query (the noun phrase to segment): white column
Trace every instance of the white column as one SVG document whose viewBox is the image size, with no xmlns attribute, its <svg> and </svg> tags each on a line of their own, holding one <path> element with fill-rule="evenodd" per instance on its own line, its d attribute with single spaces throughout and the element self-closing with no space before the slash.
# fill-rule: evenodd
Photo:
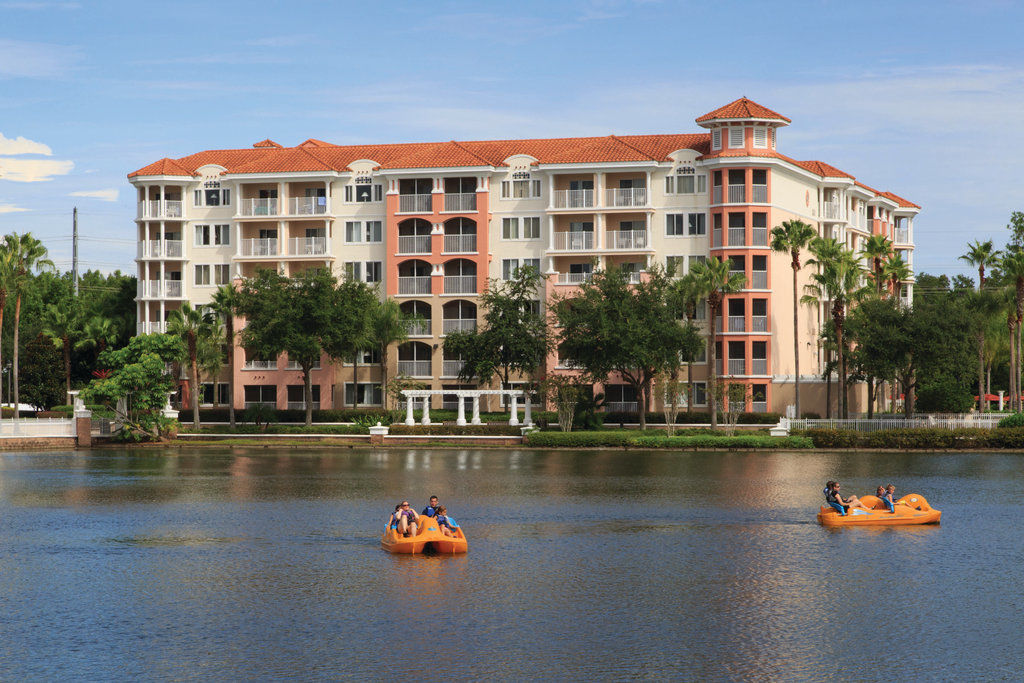
<svg viewBox="0 0 1024 683">
<path fill-rule="evenodd" d="M 160 192 L 159 215 L 162 217 L 166 215 L 166 196 L 165 198 L 166 188 L 162 183 L 159 187 Z"/>
<path fill-rule="evenodd" d="M 421 424 L 430 426 L 431 422 L 429 414 L 431 397 L 432 396 L 428 395 L 423 397 L 423 413 L 421 421 Z"/>
<path fill-rule="evenodd" d="M 605 237 L 605 224 L 604 215 L 599 213 L 600 214 L 596 214 L 595 229 L 595 248 L 600 249 L 604 249 L 606 240 Z"/>
<path fill-rule="evenodd" d="M 479 394 L 474 394 L 472 397 L 472 413 L 471 424 L 477 425 L 481 424 L 479 398 Z"/>
<path fill-rule="evenodd" d="M 645 205 L 652 205 L 652 172 L 647 170 L 646 175 L 646 191 L 645 189 L 646 198 Z"/>
<path fill-rule="evenodd" d="M 549 186 L 549 208 L 554 208 L 554 201 L 555 181 L 553 172 L 548 174 Z"/>
<path fill-rule="evenodd" d="M 137 320 L 139 323 L 143 322 L 143 318 L 142 311 L 143 305 L 141 301 L 137 303 Z"/>
<path fill-rule="evenodd" d="M 162 297 L 159 303 L 160 308 L 159 321 L 161 325 L 165 322 L 166 318 L 165 300 Z"/>
<path fill-rule="evenodd" d="M 331 180 L 324 180 L 325 188 L 325 192 L 326 196 L 325 205 L 325 210 L 327 214 L 331 214 Z"/>
<path fill-rule="evenodd" d="M 465 412 L 465 397 L 458 393 L 457 398 L 457 414 L 456 425 L 462 426 L 466 425 Z"/>
<path fill-rule="evenodd" d="M 509 423 L 510 426 L 514 426 L 519 425 L 518 412 L 518 399 L 517 395 L 513 394 L 510 397 L 511 403 L 511 407 Z"/>
<path fill-rule="evenodd" d="M 278 249 L 277 254 L 282 255 L 287 254 L 285 232 L 285 221 L 278 221 Z M 282 201 L 280 198 L 278 201 Z"/>
<path fill-rule="evenodd" d="M 414 400 L 412 396 L 406 396 L 406 414 L 405 425 L 411 426 L 415 424 L 414 413 L 414 406 L 413 404 Z"/>
<path fill-rule="evenodd" d="M 528 426 L 533 426 L 532 415 L 532 406 L 531 397 L 527 391 L 525 394 L 525 404 L 524 425 L 530 427 Z"/>
<path fill-rule="evenodd" d="M 160 251 L 161 259 L 165 259 L 167 257 L 166 244 L 166 236 L 165 223 L 162 219 L 160 222 L 160 236 L 159 240 L 160 244 Z M 183 233 L 182 237 L 184 242 L 185 237 Z"/>
<path fill-rule="evenodd" d="M 548 218 L 549 246 L 549 250 L 554 250 L 555 246 L 555 240 L 554 236 L 555 232 L 555 219 L 553 215 L 549 215 Z"/>
<path fill-rule="evenodd" d="M 241 256 L 242 228 L 241 221 L 236 224 L 236 234 L 235 255 L 236 257 Z"/>
</svg>

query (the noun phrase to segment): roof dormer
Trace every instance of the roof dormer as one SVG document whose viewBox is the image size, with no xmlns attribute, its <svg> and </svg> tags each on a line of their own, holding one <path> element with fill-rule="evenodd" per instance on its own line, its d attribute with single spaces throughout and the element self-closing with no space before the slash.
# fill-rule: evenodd
<svg viewBox="0 0 1024 683">
<path fill-rule="evenodd" d="M 754 153 L 758 150 L 775 149 L 776 128 L 790 124 L 790 119 L 744 97 L 695 119 L 698 125 L 707 128 L 711 131 L 711 153 L 727 150 L 741 150 Z"/>
</svg>

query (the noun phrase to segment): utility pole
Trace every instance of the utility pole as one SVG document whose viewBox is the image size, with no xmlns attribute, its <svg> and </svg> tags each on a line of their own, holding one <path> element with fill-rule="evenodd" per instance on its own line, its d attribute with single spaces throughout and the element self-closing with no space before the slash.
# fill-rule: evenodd
<svg viewBox="0 0 1024 683">
<path fill-rule="evenodd" d="M 73 238 L 72 271 L 74 296 L 77 298 L 79 291 L 78 262 L 78 234 L 77 207 L 73 207 Z"/>
</svg>

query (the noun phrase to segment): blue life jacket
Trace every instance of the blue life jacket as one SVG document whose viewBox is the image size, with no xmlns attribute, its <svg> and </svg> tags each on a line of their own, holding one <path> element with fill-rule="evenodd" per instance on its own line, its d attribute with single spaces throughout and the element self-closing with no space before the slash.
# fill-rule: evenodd
<svg viewBox="0 0 1024 683">
<path fill-rule="evenodd" d="M 421 514 L 428 517 L 434 517 L 436 513 L 436 509 L 428 505 L 422 512 Z"/>
<path fill-rule="evenodd" d="M 460 527 L 451 516 L 444 516 L 438 515 L 437 520 L 438 524 L 447 526 L 453 529 Z"/>
</svg>

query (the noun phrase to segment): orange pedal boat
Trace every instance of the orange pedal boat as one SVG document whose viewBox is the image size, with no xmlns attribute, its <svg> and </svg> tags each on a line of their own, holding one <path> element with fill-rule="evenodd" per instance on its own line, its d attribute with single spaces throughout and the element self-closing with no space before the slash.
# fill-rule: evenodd
<svg viewBox="0 0 1024 683">
<path fill-rule="evenodd" d="M 894 507 L 896 513 L 891 513 L 881 499 L 873 495 L 866 495 L 860 498 L 861 502 L 870 509 L 852 508 L 848 510 L 846 515 L 841 515 L 829 505 L 822 505 L 817 516 L 819 523 L 824 526 L 908 525 L 940 523 L 941 511 L 933 509 L 924 497 L 918 494 L 908 494 L 896 501 Z"/>
<path fill-rule="evenodd" d="M 388 528 L 381 538 L 381 547 L 386 551 L 397 554 L 417 554 L 425 552 L 432 552 L 440 554 L 466 553 L 469 545 L 461 527 L 456 528 L 453 532 L 454 536 L 447 536 L 442 533 L 435 518 L 421 515 L 417 524 L 417 533 L 413 536 L 405 537 L 399 534 L 397 530 Z"/>
</svg>

